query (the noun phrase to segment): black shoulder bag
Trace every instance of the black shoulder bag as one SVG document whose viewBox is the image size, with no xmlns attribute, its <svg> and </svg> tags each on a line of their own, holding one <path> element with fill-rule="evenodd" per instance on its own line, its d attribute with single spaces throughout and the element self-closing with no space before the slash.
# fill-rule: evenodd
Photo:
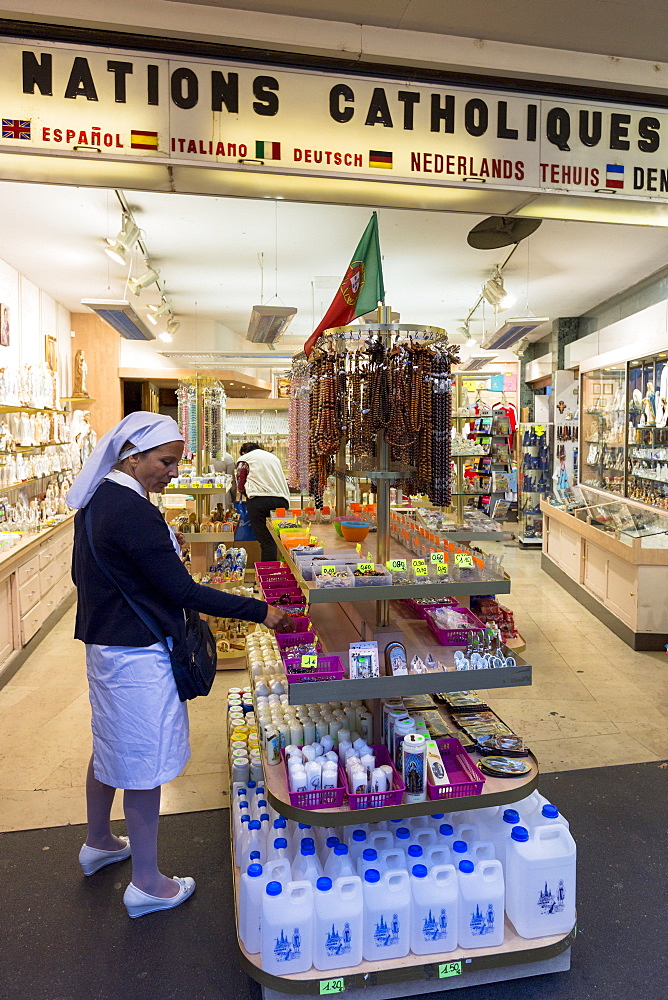
<svg viewBox="0 0 668 1000">
<path fill-rule="evenodd" d="M 180 700 L 184 701 L 208 694 L 215 678 L 217 662 L 217 653 L 215 640 L 208 624 L 193 609 L 184 609 L 186 642 L 179 648 L 174 646 L 171 650 L 164 634 L 155 620 L 125 593 L 100 559 L 93 543 L 88 507 L 82 511 L 90 550 L 99 568 L 118 590 L 140 619 L 168 652 Z"/>
</svg>

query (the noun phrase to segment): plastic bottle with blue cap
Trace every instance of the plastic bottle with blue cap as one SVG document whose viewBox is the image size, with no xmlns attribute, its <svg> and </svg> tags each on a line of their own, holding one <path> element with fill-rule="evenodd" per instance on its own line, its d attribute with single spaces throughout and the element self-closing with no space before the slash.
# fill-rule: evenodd
<svg viewBox="0 0 668 1000">
<path fill-rule="evenodd" d="M 355 866 L 358 859 L 361 857 L 364 850 L 368 846 L 367 841 L 367 830 L 363 829 L 355 829 L 348 843 L 351 860 Z"/>
<path fill-rule="evenodd" d="M 292 866 L 293 878 L 296 880 L 307 880 L 314 885 L 318 878 L 324 874 L 322 866 L 316 855 L 313 843 L 302 842 L 299 856 L 295 857 Z"/>
<path fill-rule="evenodd" d="M 458 930 L 458 945 L 463 948 L 497 947 L 504 942 L 504 878 L 501 865 L 498 860 L 484 861 L 476 865 L 466 858 L 458 863 L 459 905 Z"/>
<path fill-rule="evenodd" d="M 431 869 L 425 864 L 416 864 L 412 866 L 410 879 L 411 889 L 411 919 L 410 950 L 417 955 L 451 952 L 457 947 L 459 891 L 457 875 L 454 865 L 435 866 Z"/>
<path fill-rule="evenodd" d="M 261 943 L 261 916 L 262 898 L 267 881 L 262 865 L 258 863 L 253 863 L 248 866 L 247 871 L 240 874 L 239 882 L 238 925 L 239 935 L 246 950 L 251 953 L 256 953 L 260 951 Z"/>
<path fill-rule="evenodd" d="M 242 871 L 246 870 L 250 861 L 250 857 L 251 853 L 255 852 L 259 853 L 262 862 L 265 858 L 266 842 L 262 832 L 261 823 L 257 820 L 252 820 L 246 825 L 247 833 L 242 842 L 242 847 L 239 866 Z"/>
<path fill-rule="evenodd" d="M 364 906 L 363 931 L 363 957 L 368 961 L 395 959 L 405 957 L 410 950 L 410 926 L 411 896 L 408 872 L 404 870 L 388 870 L 381 875 L 375 868 L 365 872 L 363 888 Z"/>
<path fill-rule="evenodd" d="M 275 975 L 291 975 L 309 970 L 313 963 L 313 937 L 314 887 L 308 880 L 291 881 L 285 887 L 278 881 L 267 882 L 262 899 L 261 944 L 261 967 L 265 972 Z"/>
<path fill-rule="evenodd" d="M 512 828 L 520 823 L 520 816 L 516 809 L 512 808 L 506 808 L 503 811 L 499 820 L 496 824 L 490 838 L 493 844 L 495 857 L 501 862 L 505 877 L 506 846 L 511 834 Z"/>
<path fill-rule="evenodd" d="M 559 822 L 535 827 L 531 832 L 525 826 L 514 826 L 507 846 L 506 863 L 507 878 L 506 903 L 507 915 L 519 935 L 526 938 L 532 938 L 569 933 L 575 923 L 576 885 L 576 844 L 568 829 Z"/>
<path fill-rule="evenodd" d="M 248 836 L 247 829 L 251 819 L 250 812 L 246 811 L 240 816 L 239 829 L 234 844 L 234 853 L 236 866 L 240 867 L 243 848 L 245 840 Z"/>
<path fill-rule="evenodd" d="M 312 838 L 311 831 L 311 826 L 307 824 L 298 823 L 295 827 L 290 840 L 290 846 L 293 859 L 299 856 L 302 838 Z"/>
<path fill-rule="evenodd" d="M 394 833 L 388 829 L 375 829 L 368 830 L 366 847 L 375 849 L 377 851 L 392 848 L 394 845 Z"/>
<path fill-rule="evenodd" d="M 357 874 L 363 879 L 366 871 L 372 868 L 382 871 L 377 850 L 374 848 L 366 848 L 363 852 L 362 856 L 357 860 Z"/>
<path fill-rule="evenodd" d="M 525 825 L 530 831 L 536 827 L 555 824 L 563 826 L 569 830 L 569 822 L 560 812 L 557 806 L 550 803 L 545 803 L 540 810 L 536 810 L 531 814 L 530 819 Z"/>
<path fill-rule="evenodd" d="M 345 876 L 349 876 L 356 875 L 356 868 L 348 848 L 346 844 L 337 843 L 333 848 L 326 860 L 324 866 L 324 875 L 333 880 Z"/>
<path fill-rule="evenodd" d="M 328 877 L 317 879 L 314 896 L 313 963 L 319 971 L 330 971 L 358 966 L 362 960 L 363 944 L 363 894 L 361 878 L 355 876 L 342 876 L 333 880 Z"/>
</svg>

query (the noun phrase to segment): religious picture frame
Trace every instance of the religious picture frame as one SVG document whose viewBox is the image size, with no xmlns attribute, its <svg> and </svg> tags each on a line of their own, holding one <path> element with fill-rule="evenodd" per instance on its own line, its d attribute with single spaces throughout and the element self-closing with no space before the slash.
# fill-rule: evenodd
<svg viewBox="0 0 668 1000">
<path fill-rule="evenodd" d="M 0 304 L 0 346 L 10 346 L 10 331 L 9 306 L 5 304 Z"/>
<path fill-rule="evenodd" d="M 58 345 L 57 338 L 49 335 L 45 335 L 45 360 L 47 365 L 52 372 L 56 373 L 58 369 Z"/>
</svg>

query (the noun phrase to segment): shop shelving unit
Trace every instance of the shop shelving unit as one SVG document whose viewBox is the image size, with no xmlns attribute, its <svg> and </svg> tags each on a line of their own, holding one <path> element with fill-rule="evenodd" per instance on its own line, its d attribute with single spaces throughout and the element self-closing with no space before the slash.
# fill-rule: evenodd
<svg viewBox="0 0 668 1000">
<path fill-rule="evenodd" d="M 286 995 L 318 995 L 344 991 L 353 997 L 374 999 L 396 997 L 397 983 L 401 983 L 401 997 L 439 990 L 568 969 L 573 930 L 569 935 L 531 940 L 520 939 L 506 922 L 506 937 L 501 948 L 461 949 L 426 959 L 410 954 L 400 961 L 364 962 L 360 966 L 327 974 L 314 969 L 302 974 L 280 977 L 267 974 L 258 965 L 259 956 L 248 955 L 239 944 L 243 968 L 262 985 L 265 1000 L 278 1000 Z M 454 581 L 447 584 L 423 584 L 319 590 L 299 574 L 290 554 L 277 539 L 282 555 L 287 560 L 311 606 L 310 612 L 325 651 L 332 651 L 360 638 L 378 639 L 380 651 L 397 636 L 396 613 L 390 614 L 389 601 L 395 598 L 452 594 L 463 595 L 510 591 L 510 580 Z M 517 800 L 531 793 L 538 781 L 538 763 L 531 755 L 531 772 L 522 779 L 487 779 L 480 795 L 353 811 L 347 807 L 306 811 L 291 805 L 283 766 L 264 763 L 266 796 L 274 808 L 288 818 L 318 826 L 338 826 L 447 811 L 481 808 Z M 487 675 L 479 682 L 484 688 L 496 686 L 497 681 L 522 685 L 531 682 L 531 666 L 523 660 L 502 679 L 505 669 L 372 678 L 366 681 L 321 682 L 291 686 L 290 702 L 307 704 L 330 698 L 347 700 L 368 699 L 379 709 L 378 699 L 393 694 L 430 693 L 471 688 L 474 673 Z M 368 473 L 377 483 L 378 522 L 376 544 L 378 563 L 384 564 L 390 557 L 410 558 L 413 554 L 389 538 L 389 491 L 391 478 L 387 464 L 387 449 L 379 442 L 380 474 Z M 325 542 L 328 552 L 335 548 L 334 540 L 328 534 Z M 374 726 L 378 726 L 379 710 L 375 711 Z M 376 606 L 376 626 L 370 623 Z M 420 622 L 411 624 L 419 634 Z"/>
<path fill-rule="evenodd" d="M 542 544 L 543 530 L 543 518 L 540 501 L 552 488 L 552 471 L 549 457 L 551 453 L 550 434 L 551 424 L 521 423 L 518 428 L 521 443 L 527 432 L 536 436 L 536 443 L 525 446 L 522 442 L 522 458 L 518 479 L 519 519 L 520 523 L 518 541 L 521 548 L 540 548 Z M 528 470 L 524 467 L 524 458 L 528 454 L 536 458 L 541 448 L 540 439 L 544 439 L 543 443 L 548 453 L 548 466 L 546 470 Z M 535 479 L 534 473 L 540 473 L 537 479 L 544 478 L 548 485 L 545 491 L 531 490 L 527 489 Z M 533 473 L 527 476 L 527 471 Z"/>
</svg>

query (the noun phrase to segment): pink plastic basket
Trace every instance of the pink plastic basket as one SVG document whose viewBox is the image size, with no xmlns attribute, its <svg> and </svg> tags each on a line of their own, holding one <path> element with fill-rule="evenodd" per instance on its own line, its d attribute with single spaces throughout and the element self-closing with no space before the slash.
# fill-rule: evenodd
<svg viewBox="0 0 668 1000">
<path fill-rule="evenodd" d="M 401 776 L 393 764 L 388 751 L 384 745 L 372 745 L 370 748 L 375 757 L 377 767 L 383 764 L 389 764 L 393 771 L 393 782 L 392 789 L 382 793 L 377 792 L 354 794 L 348 789 L 349 806 L 351 810 L 398 805 L 402 803 L 406 788 Z"/>
<path fill-rule="evenodd" d="M 272 581 L 278 581 L 276 585 L 278 586 L 282 585 L 283 581 L 288 581 L 296 579 L 291 570 L 286 567 L 279 570 L 270 570 L 256 571 L 256 579 L 266 584 Z"/>
<path fill-rule="evenodd" d="M 314 631 L 314 630 L 311 620 L 308 616 L 296 616 L 291 619 L 292 631 L 291 633 L 284 633 L 291 636 L 293 632 L 305 633 Z"/>
<path fill-rule="evenodd" d="M 453 610 L 465 616 L 470 624 L 468 627 L 455 629 L 443 629 L 439 627 L 434 620 L 432 613 L 428 611 L 425 619 L 430 629 L 440 644 L 445 646 L 450 645 L 465 645 L 469 640 L 472 631 L 485 630 L 485 625 L 469 609 L 457 606 Z"/>
<path fill-rule="evenodd" d="M 280 561 L 266 561 L 264 562 L 257 562 L 254 564 L 256 573 L 264 571 L 273 571 L 287 568 L 284 563 Z"/>
<path fill-rule="evenodd" d="M 293 658 L 295 654 L 291 653 L 284 656 L 283 652 L 287 647 L 315 642 L 317 652 L 320 653 L 322 649 L 322 645 L 317 639 L 316 634 L 312 631 L 303 630 L 305 631 L 282 634 L 276 634 L 276 638 L 282 658 Z"/>
<path fill-rule="evenodd" d="M 288 596 L 292 604 L 297 604 L 304 599 L 301 591 L 290 583 L 283 587 L 276 588 L 272 587 L 262 588 L 264 600 L 268 603 L 273 603 L 278 600 L 284 595 Z"/>
<path fill-rule="evenodd" d="M 414 599 L 406 599 L 404 602 L 414 613 L 418 617 L 424 620 L 426 617 L 428 611 L 436 607 L 443 606 L 456 606 L 457 602 L 456 598 L 443 598 L 438 600 L 438 604 L 427 606 L 418 604 Z"/>
<path fill-rule="evenodd" d="M 343 783 L 345 779 L 342 771 L 339 766 L 339 787 L 332 789 L 325 789 L 293 793 L 289 789 L 289 781 L 284 750 L 281 750 L 282 764 L 285 771 L 286 786 L 291 805 L 297 808 L 315 810 L 342 806 L 346 793 L 346 789 Z"/>
<path fill-rule="evenodd" d="M 304 673 L 300 673 L 301 657 L 288 658 L 283 661 L 285 666 L 288 683 L 305 683 L 326 680 L 342 680 L 346 674 L 339 656 L 322 656 L 318 655 L 318 671 Z"/>
<path fill-rule="evenodd" d="M 430 800 L 448 799 L 481 794 L 485 781 L 485 777 L 479 770 L 472 759 L 464 749 L 458 738 L 443 738 L 436 741 L 448 775 L 450 779 L 450 784 L 444 785 L 435 785 L 430 782 L 427 775 L 427 793 Z"/>
</svg>

